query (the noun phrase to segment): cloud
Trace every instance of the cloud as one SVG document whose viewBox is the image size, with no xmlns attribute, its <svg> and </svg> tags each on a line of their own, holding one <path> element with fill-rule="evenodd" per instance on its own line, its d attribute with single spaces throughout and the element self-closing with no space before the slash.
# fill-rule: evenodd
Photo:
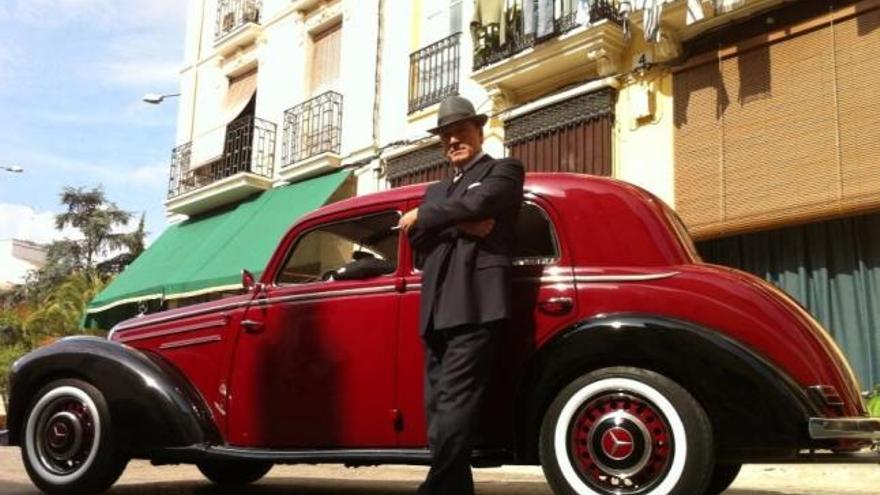
<svg viewBox="0 0 880 495">
<path fill-rule="evenodd" d="M 12 85 L 10 81 L 14 81 L 18 77 L 18 73 L 20 69 L 20 62 L 23 58 L 19 49 L 10 43 L 0 41 L 0 90 Z M 0 19 L 3 18 L 2 12 L 0 12 Z"/>
<path fill-rule="evenodd" d="M 147 2 L 140 0 L 14 0 L 5 7 L 10 19 L 17 22 L 52 28 L 73 24 L 85 23 L 105 29 L 129 29 L 136 26 L 166 24 L 173 22 L 181 22 L 186 13 L 185 3 L 178 0 L 151 0 Z"/>
<path fill-rule="evenodd" d="M 35 59 L 41 51 L 49 50 L 49 54 L 42 54 L 43 60 L 62 54 L 54 64 L 61 65 L 66 78 L 73 76 L 96 84 L 129 87 L 152 88 L 178 84 L 184 40 L 182 36 L 186 13 L 186 3 L 178 0 L 31 0 L 14 0 L 5 8 L 9 15 L 0 17 L 18 26 L 19 39 L 0 40 L 0 77 L 9 82 L 16 73 L 6 73 L 14 66 L 3 54 L 17 44 L 25 56 L 17 56 L 18 61 Z M 33 43 L 24 43 L 24 34 L 40 41 L 35 47 Z M 26 77 L 29 86 L 36 82 L 36 73 Z M 88 33 L 83 38 L 75 35 L 79 32 Z"/>
<path fill-rule="evenodd" d="M 154 187 L 158 188 L 167 184 L 168 176 L 168 163 L 156 163 L 132 167 L 121 166 L 117 164 L 106 164 L 94 163 L 66 157 L 49 152 L 26 150 L 21 150 L 14 158 L 15 163 L 27 164 L 25 173 L 32 170 L 45 169 L 63 172 L 72 177 L 89 177 L 105 183 L 122 184 L 130 184 L 134 179 L 144 190 Z"/>
<path fill-rule="evenodd" d="M 103 75 L 102 80 L 119 85 L 146 88 L 176 88 L 179 83 L 179 74 L 182 61 L 176 60 L 164 60 L 160 59 L 148 60 L 132 58 L 120 61 L 110 61 L 102 63 L 100 71 Z"/>
<path fill-rule="evenodd" d="M 46 245 L 54 240 L 79 237 L 78 232 L 70 228 L 59 231 L 55 229 L 55 213 L 48 211 L 39 212 L 26 205 L 7 203 L 0 203 L 0 239 L 15 239 L 26 240 Z"/>
<path fill-rule="evenodd" d="M 163 162 L 163 164 L 143 166 L 135 169 L 125 174 L 127 181 L 133 181 L 140 184 L 161 185 L 167 185 L 169 173 L 169 164 Z"/>
</svg>

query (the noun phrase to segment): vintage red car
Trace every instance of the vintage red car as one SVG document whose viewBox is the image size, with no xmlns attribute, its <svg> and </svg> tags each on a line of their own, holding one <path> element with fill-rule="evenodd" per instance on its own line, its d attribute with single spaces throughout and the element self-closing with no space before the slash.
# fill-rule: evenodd
<svg viewBox="0 0 880 495">
<path fill-rule="evenodd" d="M 534 174 L 527 177 L 525 202 L 520 213 L 514 283 L 517 314 L 506 337 L 473 458 L 474 465 L 541 464 L 556 494 L 718 494 L 732 482 L 744 462 L 878 462 L 878 457 L 858 452 L 880 438 L 880 420 L 867 418 L 859 386 L 849 364 L 827 332 L 796 301 L 763 280 L 735 270 L 702 263 L 681 221 L 662 201 L 635 186 L 609 179 L 565 174 Z M 423 353 L 417 330 L 421 280 L 407 238 L 394 229 L 400 213 L 419 205 L 425 186 L 411 186 L 331 204 L 299 220 L 281 241 L 258 281 L 245 272 L 241 295 L 139 317 L 117 324 L 107 339 L 71 337 L 28 354 L 13 366 L 7 442 L 21 447 L 23 461 L 35 485 L 49 493 L 87 493 L 109 488 L 132 457 L 158 463 L 194 463 L 217 484 L 242 484 L 260 479 L 274 463 L 423 464 L 429 462 L 422 399 Z M 353 268 L 362 259 L 377 260 L 372 271 Z"/>
</svg>

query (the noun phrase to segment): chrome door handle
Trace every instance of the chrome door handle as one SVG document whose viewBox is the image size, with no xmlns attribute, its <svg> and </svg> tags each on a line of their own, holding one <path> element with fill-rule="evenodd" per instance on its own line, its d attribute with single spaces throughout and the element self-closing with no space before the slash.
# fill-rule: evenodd
<svg viewBox="0 0 880 495">
<path fill-rule="evenodd" d="M 539 303 L 539 307 L 543 312 L 551 314 L 560 314 L 569 312 L 574 307 L 573 299 L 569 297 L 554 297 L 542 301 Z"/>
<path fill-rule="evenodd" d="M 259 321 L 249 320 L 242 320 L 241 325 L 247 333 L 257 333 L 262 331 L 264 327 L 264 323 Z"/>
</svg>

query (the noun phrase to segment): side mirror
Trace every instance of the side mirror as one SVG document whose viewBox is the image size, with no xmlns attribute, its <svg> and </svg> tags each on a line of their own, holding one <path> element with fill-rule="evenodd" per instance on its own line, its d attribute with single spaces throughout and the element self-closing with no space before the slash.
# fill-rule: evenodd
<svg viewBox="0 0 880 495">
<path fill-rule="evenodd" d="M 256 281 L 255 277 L 252 273 L 245 269 L 242 269 L 242 285 L 246 292 L 258 291 L 262 290 L 262 284 Z"/>
</svg>

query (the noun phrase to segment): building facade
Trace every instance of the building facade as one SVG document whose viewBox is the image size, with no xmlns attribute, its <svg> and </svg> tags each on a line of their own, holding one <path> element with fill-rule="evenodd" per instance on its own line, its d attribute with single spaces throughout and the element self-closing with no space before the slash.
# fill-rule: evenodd
<svg viewBox="0 0 880 495">
<path fill-rule="evenodd" d="M 425 131 L 435 125 L 439 101 L 450 94 L 464 95 L 489 116 L 485 147 L 491 155 L 521 157 L 528 170 L 608 175 L 645 188 L 676 208 L 709 260 L 745 269 L 778 283 L 814 312 L 843 344 L 867 385 L 880 380 L 880 219 L 880 132 L 878 74 L 870 65 L 880 43 L 880 1 L 672 0 L 190 0 L 177 139 L 171 161 L 166 208 L 184 230 L 245 208 L 259 195 L 286 194 L 312 207 L 344 197 L 438 179 L 450 172 L 436 139 Z M 179 290 L 158 286 L 96 305 L 96 311 L 152 296 L 146 309 L 170 306 L 236 288 L 236 279 L 193 274 L 208 281 L 194 287 L 181 279 Z M 308 201 L 290 190 L 331 174 L 340 174 Z M 288 215 L 277 222 L 280 234 L 293 219 Z M 261 253 L 243 266 L 258 270 Z"/>
<path fill-rule="evenodd" d="M 45 264 L 46 250 L 44 246 L 25 240 L 12 239 L 0 240 L 0 290 L 5 290 L 21 284 L 25 283 L 28 272 L 39 269 Z"/>
</svg>

